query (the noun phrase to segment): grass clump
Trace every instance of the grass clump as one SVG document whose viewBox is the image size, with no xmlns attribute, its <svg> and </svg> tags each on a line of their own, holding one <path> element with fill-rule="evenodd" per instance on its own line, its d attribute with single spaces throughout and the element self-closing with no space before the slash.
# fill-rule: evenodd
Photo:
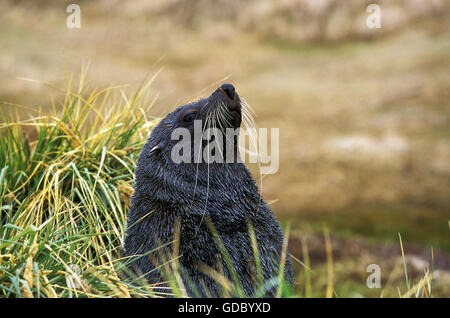
<svg viewBox="0 0 450 318">
<path fill-rule="evenodd" d="M 128 297 L 131 291 L 139 295 L 151 296 L 151 290 L 136 290 L 119 279 L 117 272 L 121 262 L 119 254 L 126 223 L 126 210 L 132 190 L 132 182 L 136 159 L 149 131 L 157 121 L 146 121 L 144 110 L 152 104 L 146 101 L 143 94 L 147 85 L 139 88 L 129 99 L 120 87 L 112 87 L 97 91 L 84 89 L 84 76 L 81 76 L 78 91 L 71 91 L 72 81 L 68 80 L 65 89 L 65 96 L 60 113 L 41 114 L 29 120 L 13 121 L 2 106 L 2 114 L 5 118 L 0 125 L 0 297 L 103 297 L 107 296 Z M 25 132 L 30 130 L 35 133 L 35 138 L 28 138 Z"/>
</svg>

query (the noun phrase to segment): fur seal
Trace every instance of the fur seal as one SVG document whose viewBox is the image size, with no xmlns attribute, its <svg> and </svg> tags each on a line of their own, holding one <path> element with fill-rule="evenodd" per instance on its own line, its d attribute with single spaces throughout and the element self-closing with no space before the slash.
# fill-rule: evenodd
<svg viewBox="0 0 450 318">
<path fill-rule="evenodd" d="M 178 237 L 178 262 L 184 286 L 189 297 L 222 296 L 224 291 L 214 275 L 206 273 L 205 268 L 212 269 L 230 281 L 236 283 L 236 278 L 246 296 L 256 295 L 257 269 L 255 255 L 259 255 L 260 273 L 266 285 L 263 296 L 274 297 L 278 286 L 273 285 L 279 273 L 284 235 L 279 224 L 261 195 L 251 173 L 239 159 L 238 135 L 229 138 L 223 137 L 223 155 L 232 151 L 235 162 L 196 162 L 196 143 L 201 145 L 197 151 L 200 155 L 211 140 L 194 137 L 195 123 L 201 123 L 202 131 L 213 126 L 221 131 L 239 128 L 242 120 L 248 117 L 247 105 L 230 84 L 223 84 L 208 97 L 179 107 L 162 119 L 152 131 L 139 156 L 135 173 L 134 192 L 128 214 L 127 230 L 124 245 L 124 254 L 132 259 L 129 270 L 137 275 L 144 275 L 150 284 L 165 282 L 162 264 L 169 259 L 174 250 L 172 242 Z M 193 160 L 187 162 L 174 163 L 173 150 L 179 141 L 170 138 L 176 128 L 183 128 L 192 133 L 192 146 L 182 150 L 184 156 Z M 293 273 L 289 254 L 287 250 L 284 265 L 284 280 L 289 285 L 293 285 Z M 256 238 L 257 250 L 252 242 L 252 237 Z M 255 235 L 250 235 L 249 223 Z"/>
</svg>

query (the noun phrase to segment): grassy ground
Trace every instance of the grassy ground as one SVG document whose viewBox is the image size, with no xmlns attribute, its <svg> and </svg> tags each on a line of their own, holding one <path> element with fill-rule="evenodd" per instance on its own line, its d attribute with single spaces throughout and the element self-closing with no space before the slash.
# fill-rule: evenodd
<svg viewBox="0 0 450 318">
<path fill-rule="evenodd" d="M 430 247 L 434 247 L 442 282 L 450 269 L 448 232 L 450 180 L 449 107 L 450 77 L 449 73 L 450 39 L 448 9 L 431 18 L 411 22 L 372 38 L 351 35 L 329 42 L 320 38 L 300 41 L 283 28 L 260 30 L 258 24 L 242 28 L 223 20 L 214 23 L 198 21 L 194 23 L 186 16 L 148 13 L 144 10 L 113 10 L 96 3 L 82 3 L 82 28 L 78 30 L 65 28 L 65 7 L 46 0 L 41 6 L 3 2 L 0 6 L 4 15 L 0 22 L 0 107 L 24 120 L 43 115 L 40 110 L 59 118 L 66 90 L 52 89 L 43 82 L 61 86 L 68 74 L 79 71 L 84 62 L 91 61 L 84 86 L 88 89 L 122 85 L 126 96 L 131 96 L 143 79 L 163 68 L 146 92 L 152 108 L 146 108 L 144 122 L 163 115 L 177 105 L 207 94 L 224 79 L 233 83 L 259 115 L 256 120 L 259 127 L 280 127 L 280 171 L 265 178 L 263 192 L 279 219 L 292 224 L 294 255 L 303 260 L 302 238 L 323 252 L 323 227 L 330 229 L 332 246 L 350 252 L 335 260 L 335 289 L 338 296 L 356 295 L 379 296 L 380 291 L 366 289 L 364 267 L 370 261 L 381 265 L 386 282 L 400 255 L 398 232 L 403 236 L 406 254 L 431 264 Z M 17 165 L 29 162 L 24 159 L 9 159 L 14 164 L 3 172 L 8 174 L 8 185 L 3 187 L 2 224 L 12 223 L 8 192 L 27 180 L 33 172 Z M 313 295 L 325 295 L 328 282 L 326 252 L 313 265 Z M 98 166 L 88 166 L 102 159 L 102 145 L 89 143 L 90 158 L 85 164 L 90 174 L 97 176 Z M 31 146 L 30 153 L 16 156 L 30 156 L 39 137 L 33 120 L 20 127 Z M 134 148 L 127 161 L 113 152 L 129 166 L 129 170 L 119 164 L 117 174 L 124 172 L 129 186 L 133 161 L 139 150 Z M 31 184 L 40 185 L 46 173 L 40 166 L 31 179 Z M 103 106 L 105 112 L 113 105 L 120 106 L 121 93 Z M 299 266 L 299 294 L 304 293 L 304 270 Z M 366 257 L 350 253 L 361 240 Z M 27 192 L 35 189 L 30 185 L 16 192 L 23 195 L 16 204 L 22 203 Z M 17 229 L 2 228 L 3 238 L 18 234 Z M 404 274 L 400 272 L 389 286 L 398 286 Z M 91 129 L 93 134 L 103 131 L 101 121 Z M 437 295 L 449 296 L 448 290 L 436 288 Z M 423 278 L 423 265 L 415 274 L 416 279 Z M 146 137 L 147 127 L 139 130 L 139 138 Z M 398 295 L 395 287 L 383 295 Z M 69 155 L 60 164 L 68 164 L 73 157 Z M 144 141 L 134 139 L 136 148 Z M 115 208 L 124 213 L 125 205 Z M 115 134 L 123 133 L 118 127 Z"/>
</svg>

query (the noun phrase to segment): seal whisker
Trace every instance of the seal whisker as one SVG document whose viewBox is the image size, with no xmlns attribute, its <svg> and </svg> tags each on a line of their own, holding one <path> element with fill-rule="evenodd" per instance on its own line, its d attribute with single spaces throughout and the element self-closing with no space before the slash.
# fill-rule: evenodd
<svg viewBox="0 0 450 318">
<path fill-rule="evenodd" d="M 228 119 L 228 115 L 229 117 L 228 111 L 226 107 L 222 101 L 219 104 L 219 113 L 221 117 L 222 121 L 224 124 L 224 126 L 232 126 L 229 120 Z"/>
<path fill-rule="evenodd" d="M 248 109 L 252 110 L 249 104 L 243 98 L 241 99 L 245 102 L 240 104 L 243 106 L 241 109 L 243 120 L 244 125 L 250 136 L 250 141 L 252 142 L 255 149 L 257 161 L 259 172 L 261 171 L 261 162 L 258 148 L 257 143 L 257 137 L 255 137 L 256 127 L 256 125 Z M 258 205 L 257 212 L 259 209 L 260 205 L 262 201 L 263 185 L 263 179 L 261 173 L 259 173 L 260 193 L 260 199 Z"/>
<path fill-rule="evenodd" d="M 256 113 L 251 106 L 246 100 L 245 98 L 241 97 L 241 105 L 250 110 L 251 113 L 255 116 L 256 116 Z"/>
<path fill-rule="evenodd" d="M 195 179 L 194 188 L 192 196 L 191 203 L 189 209 L 192 209 L 193 203 L 194 203 L 195 195 L 197 187 L 199 170 L 200 157 L 202 152 L 201 149 L 203 147 L 199 147 L 199 151 L 197 159 L 196 168 L 196 175 Z M 203 135 L 205 130 L 206 124 L 209 119 L 209 117 L 207 117 L 205 121 L 205 125 L 203 126 L 202 131 L 201 138 L 203 138 Z M 202 140 L 200 140 L 200 145 L 202 144 Z M 205 106 L 206 107 L 208 106 L 208 102 Z M 194 143 L 196 142 L 194 139 Z"/>
</svg>

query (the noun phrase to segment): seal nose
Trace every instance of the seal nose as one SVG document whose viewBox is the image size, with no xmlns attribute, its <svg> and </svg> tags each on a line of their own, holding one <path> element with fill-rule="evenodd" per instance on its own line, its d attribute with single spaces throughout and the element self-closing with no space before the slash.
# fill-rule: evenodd
<svg viewBox="0 0 450 318">
<path fill-rule="evenodd" d="M 221 88 L 226 95 L 231 99 L 233 99 L 234 98 L 235 88 L 232 84 L 226 83 L 228 84 L 225 84 L 221 85 Z"/>
</svg>

